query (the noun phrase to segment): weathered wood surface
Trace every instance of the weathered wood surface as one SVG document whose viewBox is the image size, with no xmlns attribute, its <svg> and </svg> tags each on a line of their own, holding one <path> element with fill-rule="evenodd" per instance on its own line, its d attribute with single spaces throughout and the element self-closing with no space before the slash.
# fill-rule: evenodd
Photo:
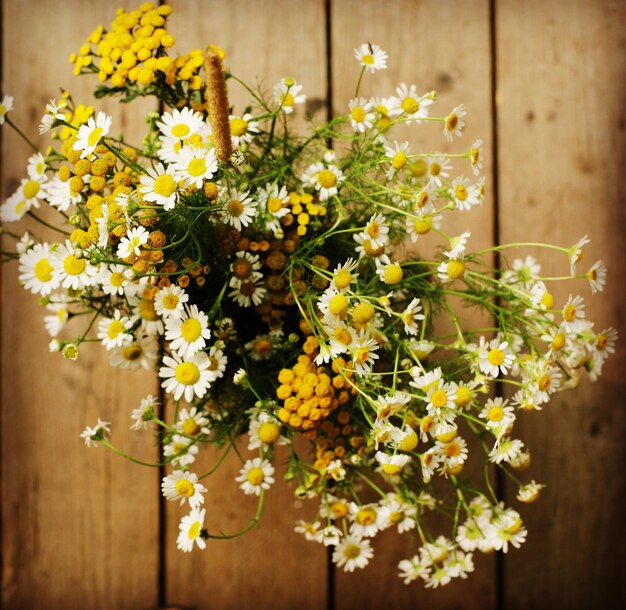
<svg viewBox="0 0 626 610">
<path fill-rule="evenodd" d="M 153 457 L 150 436 L 125 430 L 125 416 L 144 394 L 155 391 L 154 380 L 113 373 L 99 347 L 85 348 L 77 364 L 48 353 L 37 298 L 16 287 L 17 266 L 4 266 L 2 271 L 2 439 L 2 607 L 9 608 L 144 609 L 156 606 L 160 589 L 168 603 L 198 608 L 331 608 L 421 608 L 617 608 L 626 605 L 626 588 L 621 580 L 626 534 L 622 511 L 626 490 L 625 351 L 620 346 L 595 386 L 584 380 L 578 390 L 561 395 L 541 413 L 528 413 L 517 426 L 534 459 L 527 476 L 548 485 L 538 503 L 521 509 L 530 533 L 525 546 L 506 555 L 498 582 L 495 556 L 481 557 L 471 578 L 434 594 L 417 585 L 405 588 L 396 576 L 396 564 L 408 551 L 387 535 L 376 541 L 373 564 L 357 575 L 336 574 L 334 600 L 328 599 L 326 557 L 322 549 L 292 533 L 292 523 L 304 513 L 287 488 L 277 484 L 268 495 L 262 528 L 239 540 L 213 543 L 209 552 L 184 555 L 174 548 L 180 509 L 167 505 L 164 532 L 159 532 L 157 517 L 159 486 L 158 474 L 131 465 L 102 448 L 86 450 L 77 434 L 98 417 L 118 423 L 112 440 L 132 453 Z M 313 107 L 324 108 L 326 95 L 326 10 L 330 6 L 333 108 L 338 112 L 352 96 L 356 73 L 352 50 L 367 39 L 388 51 L 390 70 L 365 77 L 364 93 L 392 92 L 399 82 L 415 83 L 420 90 L 438 89 L 440 109 L 464 103 L 470 113 L 465 138 L 482 137 L 486 151 L 487 199 L 482 209 L 459 219 L 459 231 L 471 227 L 473 246 L 491 244 L 493 213 L 499 203 L 500 240 L 546 241 L 570 245 L 587 232 L 592 238 L 581 267 L 603 257 L 609 266 L 608 290 L 592 297 L 581 279 L 588 312 L 600 328 L 612 325 L 626 338 L 624 284 L 619 276 L 626 222 L 619 172 L 624 162 L 624 39 L 626 3 L 609 0 L 594 2 L 555 0 L 521 2 L 495 0 L 495 67 L 490 46 L 490 2 L 449 2 L 320 0 L 267 2 L 175 0 L 171 26 L 180 52 L 212 42 L 224 47 L 231 70 L 249 82 L 261 75 L 266 89 L 288 74 L 303 84 Z M 1 91 L 16 97 L 14 119 L 34 133 L 45 103 L 63 84 L 86 101 L 94 81 L 73 78 L 67 59 L 97 23 L 109 23 L 116 2 L 56 3 L 47 0 L 3 1 Z M 243 526 L 256 507 L 235 487 L 236 459 L 208 483 L 207 520 L 226 533 Z M 9 196 L 22 176 L 29 150 L 2 126 L 2 197 Z M 141 109 L 102 103 L 129 135 Z M 566 260 L 536 252 L 546 276 L 566 272 Z M 420 126 L 415 146 L 442 145 L 438 127 Z M 497 142 L 491 142 L 493 94 L 498 99 Z M 232 88 L 231 100 L 239 109 L 246 96 Z M 158 555 L 164 553 L 164 581 L 159 585 Z M 499 173 L 494 177 L 489 151 L 497 152 Z M 507 486 L 507 498 L 514 503 L 515 487 Z M 496 92 L 491 83 L 492 66 L 496 68 Z M 493 196 L 496 177 L 500 198 Z"/>
</svg>

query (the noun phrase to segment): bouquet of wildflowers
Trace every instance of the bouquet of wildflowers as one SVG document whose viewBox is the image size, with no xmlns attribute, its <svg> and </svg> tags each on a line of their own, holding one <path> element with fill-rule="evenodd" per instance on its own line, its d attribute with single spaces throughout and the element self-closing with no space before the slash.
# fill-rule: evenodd
<svg viewBox="0 0 626 610">
<path fill-rule="evenodd" d="M 165 111 L 147 116 L 144 141 L 131 143 L 116 134 L 114 118 L 77 102 L 67 93 L 47 105 L 40 127 L 57 145 L 28 159 L 27 176 L 0 209 L 4 224 L 30 218 L 29 232 L 3 231 L 17 242 L 2 258 L 18 260 L 22 286 L 40 297 L 51 350 L 76 360 L 88 341 L 100 343 L 115 367 L 155 369 L 163 391 L 127 408 L 134 430 L 151 430 L 158 438 L 160 458 L 172 470 L 161 481 L 164 496 L 190 510 L 181 520 L 178 547 L 185 552 L 224 536 L 205 514 L 205 480 L 231 451 L 241 459 L 241 472 L 233 484 L 258 498 L 258 510 L 242 533 L 258 524 L 265 496 L 280 476 L 314 507 L 312 518 L 295 526 L 307 539 L 333 548 L 333 561 L 348 572 L 366 566 L 373 556 L 373 541 L 380 530 L 395 529 L 413 552 L 397 566 L 405 584 L 420 578 L 432 588 L 473 571 L 472 553 L 518 548 L 528 535 L 519 512 L 496 497 L 491 481 L 497 468 L 519 483 L 518 502 L 534 502 L 543 485 L 517 478 L 530 462 L 529 450 L 514 432 L 517 417 L 542 408 L 556 391 L 576 385 L 584 368 L 595 381 L 617 338 L 612 328 L 598 332 L 586 317 L 581 295 L 557 304 L 535 258 L 514 258 L 509 268 L 493 268 L 494 254 L 540 245 L 561 255 L 570 272 L 559 280 L 587 280 L 594 292 L 602 290 L 606 271 L 601 260 L 583 272 L 579 268 L 586 236 L 572 246 L 510 243 L 472 252 L 470 231 L 451 235 L 445 224 L 450 215 L 471 213 L 485 198 L 480 139 L 452 154 L 411 150 L 405 132 L 437 125 L 448 142 L 462 137 L 467 114 L 463 105 L 435 114 L 436 92 L 421 93 L 411 84 L 367 98 L 363 84 L 386 66 L 387 54 L 375 44 L 364 44 L 355 50 L 356 93 L 343 114 L 298 136 L 289 125 L 306 99 L 302 85 L 286 76 L 267 94 L 251 88 L 223 68 L 223 52 L 217 47 L 171 56 L 174 39 L 165 28 L 172 7 L 146 4 L 131 12 L 119 9 L 109 29 L 99 26 L 72 58 L 75 74 L 93 74 L 99 79 L 95 98 L 155 96 Z M 112 443 L 109 422 L 99 421 L 82 433 L 87 445 L 102 444 L 133 460 Z M 198 453 L 207 446 L 219 446 L 215 465 L 206 473 L 193 471 Z M 238 113 L 229 106 L 227 87 L 244 86 L 251 104 Z M 434 260 L 415 254 L 425 239 L 442 247 Z M 481 324 L 463 321 L 466 305 L 484 310 Z M 9 123 L 13 100 L 7 95 L 0 106 L 0 123 Z M 449 516 L 450 530 L 434 530 L 432 513 Z M 42 205 L 55 210 L 55 223 L 40 217 Z M 42 226 L 56 239 L 45 240 L 35 235 Z M 170 402 L 172 418 L 165 417 L 164 402 Z"/>
</svg>

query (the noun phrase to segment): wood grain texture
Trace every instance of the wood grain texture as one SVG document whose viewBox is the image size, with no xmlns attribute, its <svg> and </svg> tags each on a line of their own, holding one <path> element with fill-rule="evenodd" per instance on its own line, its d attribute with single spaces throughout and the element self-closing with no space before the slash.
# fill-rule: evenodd
<svg viewBox="0 0 626 610">
<path fill-rule="evenodd" d="M 591 2 L 530 1 L 522 3 L 507 1 L 497 2 L 497 69 L 500 99 L 498 129 L 500 149 L 501 219 L 503 241 L 544 241 L 570 246 L 586 233 L 592 239 L 578 268 L 582 274 L 600 257 L 610 267 L 606 291 L 592 296 L 585 280 L 555 290 L 557 308 L 572 291 L 585 297 L 587 317 L 595 321 L 597 331 L 613 325 L 622 337 L 616 353 L 607 361 L 600 381 L 592 385 L 585 374 L 577 391 L 562 393 L 540 413 L 526 413 L 519 423 L 519 433 L 534 455 L 529 477 L 548 485 L 538 503 L 522 511 L 530 533 L 525 546 L 506 557 L 504 588 L 506 609 L 626 607 L 626 587 L 623 580 L 626 532 L 623 515 L 626 480 L 624 475 L 626 419 L 626 353 L 623 347 L 625 286 L 620 265 L 626 242 L 623 228 L 626 224 L 621 179 L 624 156 L 625 4 L 608 0 Z M 567 274 L 569 266 L 565 255 L 535 251 L 546 276 Z M 512 502 L 516 489 L 508 487 L 509 497 Z"/>
<path fill-rule="evenodd" d="M 483 139 L 485 154 L 486 198 L 482 208 L 446 216 L 442 226 L 451 236 L 471 229 L 471 250 L 492 246 L 492 228 L 494 208 L 491 175 L 491 94 L 488 2 L 480 0 L 447 2 L 398 0 L 386 3 L 349 1 L 332 2 L 331 26 L 332 37 L 333 110 L 337 114 L 347 112 L 348 101 L 354 97 L 359 68 L 352 51 L 364 42 L 377 44 L 388 53 L 388 69 L 364 76 L 361 95 L 396 96 L 395 90 L 402 82 L 416 85 L 419 95 L 435 89 L 440 97 L 431 107 L 431 116 L 445 116 L 456 106 L 464 102 L 468 115 L 463 138 L 447 143 L 439 122 L 399 128 L 389 139 L 410 140 L 411 152 L 466 152 L 475 138 Z M 415 554 L 408 537 L 389 531 L 376 537 L 373 543 L 375 556 L 365 569 L 353 574 L 337 571 L 336 601 L 338 610 L 387 608 L 394 609 L 436 607 L 486 610 L 495 606 L 495 557 L 475 554 L 476 570 L 466 581 L 454 582 L 442 589 L 434 591 L 425 589 L 421 581 L 407 586 L 398 577 L 397 562 Z M 446 243 L 433 232 L 416 244 L 415 253 L 422 256 L 432 256 Z M 466 310 L 460 314 L 465 327 L 481 327 L 475 311 Z M 481 467 L 480 460 L 470 461 L 464 475 L 472 472 L 480 479 Z M 432 533 L 450 535 L 451 523 L 443 520 Z M 457 161 L 455 171 L 471 176 L 470 168 Z M 470 455 L 480 456 L 480 448 L 470 446 Z M 462 434 L 469 442 L 471 435 Z"/>
<path fill-rule="evenodd" d="M 294 498 L 293 488 L 280 481 L 285 470 L 278 465 L 276 482 L 267 495 L 260 527 L 238 539 L 225 541 L 209 540 L 206 551 L 184 554 L 176 549 L 178 522 L 185 512 L 173 504 L 168 504 L 167 517 L 166 560 L 167 569 L 166 598 L 169 603 L 185 605 L 198 610 L 218 609 L 225 610 L 254 607 L 259 609 L 326 608 L 326 553 L 323 547 L 309 542 L 293 531 L 296 519 L 311 518 L 315 508 Z M 225 67 L 247 83 L 260 85 L 267 92 L 283 77 L 291 76 L 304 86 L 311 110 L 322 106 L 326 93 L 324 16 L 324 2 L 320 0 L 303 3 L 281 0 L 267 4 L 250 0 L 198 2 L 187 0 L 170 1 L 175 10 L 171 20 L 171 30 L 177 41 L 177 50 L 181 53 L 213 43 L 223 48 L 226 54 Z M 234 480 L 242 465 L 233 453 L 215 474 L 203 481 L 208 488 L 206 525 L 212 533 L 232 533 L 246 526 L 256 509 L 256 499 L 244 495 Z M 241 114 L 250 98 L 242 87 L 229 80 L 229 100 L 236 114 Z M 205 472 L 216 459 L 216 453 L 206 450 L 197 467 L 198 472 Z M 254 457 L 251 451 L 243 450 L 244 457 Z"/>
<path fill-rule="evenodd" d="M 158 484 L 156 473 L 133 465 L 103 448 L 87 450 L 79 435 L 86 425 L 94 425 L 98 417 L 114 423 L 112 441 L 130 453 L 153 461 L 155 453 L 151 436 L 129 431 L 130 413 L 142 396 L 155 391 L 154 376 L 124 374 L 108 367 L 107 355 L 99 345 L 84 344 L 79 361 L 71 363 L 58 354 L 47 354 L 48 337 L 43 327 L 44 310 L 38 306 L 38 298 L 17 286 L 17 263 L 2 267 L 2 532 L 3 536 L 2 605 L 10 609 L 140 609 L 156 605 L 157 518 Z M 40 1 L 3 2 L 3 91 L 14 96 L 16 108 L 11 118 L 34 138 L 46 102 L 53 97 L 59 100 L 62 85 L 72 91 L 77 102 L 94 103 L 91 94 L 96 78 L 74 78 L 68 59 L 99 22 L 109 23 L 113 15 L 111 3 L 101 0 L 86 4 L 74 0 L 63 4 Z M 10 195 L 26 174 L 26 162 L 31 151 L 6 124 L 2 128 L 2 197 Z M 143 123 L 136 124 L 124 106 L 111 102 L 94 104 L 114 116 L 114 126 L 132 138 L 139 134 Z M 15 226 L 41 235 L 40 226 L 25 221 Z M 37 140 L 44 149 L 50 142 L 46 135 Z M 12 241 L 4 239 L 4 248 L 14 247 Z M 47 219 L 53 219 L 55 212 L 49 209 Z M 132 112 L 146 112 L 137 105 Z M 80 333 L 80 323 L 72 332 Z"/>
</svg>

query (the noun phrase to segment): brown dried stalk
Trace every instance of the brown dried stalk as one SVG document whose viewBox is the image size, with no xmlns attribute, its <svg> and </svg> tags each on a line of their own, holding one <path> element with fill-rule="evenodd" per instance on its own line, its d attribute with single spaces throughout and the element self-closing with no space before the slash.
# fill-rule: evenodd
<svg viewBox="0 0 626 610">
<path fill-rule="evenodd" d="M 232 153 L 232 148 L 229 117 L 229 109 L 227 89 L 221 60 L 219 56 L 210 46 L 206 52 L 205 68 L 206 72 L 206 98 L 208 106 L 210 124 L 212 128 L 217 158 L 221 161 L 228 161 Z"/>
</svg>

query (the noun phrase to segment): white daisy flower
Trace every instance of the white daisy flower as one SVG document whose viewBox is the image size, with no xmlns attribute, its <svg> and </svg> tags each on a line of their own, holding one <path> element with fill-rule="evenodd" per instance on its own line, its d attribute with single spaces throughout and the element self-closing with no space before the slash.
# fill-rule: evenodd
<svg viewBox="0 0 626 610">
<path fill-rule="evenodd" d="M 201 115 L 197 112 L 185 106 L 182 110 L 174 109 L 171 114 L 167 111 L 161 116 L 161 120 L 156 123 L 157 127 L 166 138 L 173 140 L 187 139 L 191 136 L 200 132 L 204 123 Z"/>
<path fill-rule="evenodd" d="M 161 385 L 168 393 L 173 394 L 174 400 L 179 400 L 183 395 L 187 402 L 191 402 L 194 397 L 202 398 L 206 393 L 213 380 L 212 374 L 208 369 L 210 362 L 205 352 L 198 352 L 188 359 L 184 359 L 175 354 L 163 357 L 163 366 L 159 370 L 159 377 L 164 379 Z"/>
<path fill-rule="evenodd" d="M 99 275 L 99 269 L 88 262 L 86 258 L 80 256 L 74 250 L 72 245 L 69 240 L 64 244 L 60 244 L 53 254 L 52 266 L 54 267 L 54 279 L 64 288 L 69 288 L 73 290 L 79 290 L 97 284 Z"/>
<path fill-rule="evenodd" d="M 602 291 L 606 282 L 606 277 L 607 271 L 606 266 L 602 260 L 597 260 L 584 276 L 589 280 L 592 294 L 595 294 Z"/>
<path fill-rule="evenodd" d="M 69 312 L 68 303 L 71 302 L 66 294 L 58 294 L 50 296 L 50 302 L 46 306 L 46 310 L 53 313 L 44 317 L 44 325 L 46 330 L 51 337 L 57 337 L 66 324 L 69 319 Z"/>
<path fill-rule="evenodd" d="M 338 186 L 345 178 L 339 168 L 332 164 L 325 165 L 321 162 L 310 165 L 301 177 L 303 184 L 309 184 L 319 191 L 319 197 L 320 201 L 325 201 L 338 193 Z"/>
<path fill-rule="evenodd" d="M 374 363 L 379 357 L 376 351 L 379 347 L 378 342 L 374 339 L 368 339 L 365 337 L 358 340 L 352 350 L 352 359 L 355 373 L 360 376 L 365 375 L 370 372 Z"/>
<path fill-rule="evenodd" d="M 529 483 L 521 486 L 520 487 L 516 496 L 519 501 L 523 503 L 531 503 L 535 501 L 539 496 L 541 489 L 545 488 L 545 485 L 536 483 L 534 480 Z"/>
<path fill-rule="evenodd" d="M 160 290 L 156 295 L 154 299 L 154 305 L 156 313 L 164 318 L 172 317 L 179 318 L 184 314 L 184 304 L 189 300 L 189 296 L 182 288 L 172 283 L 171 285 Z"/>
<path fill-rule="evenodd" d="M 180 358 L 189 359 L 197 352 L 206 346 L 206 342 L 211 336 L 211 332 L 208 326 L 208 316 L 195 305 L 185 306 L 185 310 L 181 316 L 170 316 L 165 319 L 165 339 L 170 342 L 170 349 L 175 352 Z"/>
<path fill-rule="evenodd" d="M 181 505 L 187 500 L 191 508 L 199 507 L 204 501 L 203 493 L 206 493 L 207 489 L 203 485 L 198 482 L 198 478 L 196 474 L 188 471 L 176 470 L 171 474 L 162 478 L 161 490 L 166 499 L 170 501 L 180 500 Z"/>
<path fill-rule="evenodd" d="M 147 243 L 149 238 L 149 232 L 142 225 L 128 230 L 126 235 L 121 240 L 117 248 L 116 254 L 118 258 L 124 260 L 132 256 L 136 256 L 139 257 L 141 253 L 141 247 Z"/>
<path fill-rule="evenodd" d="M 231 115 L 229 118 L 231 137 L 233 148 L 238 148 L 241 144 L 251 142 L 255 135 L 258 134 L 259 128 L 259 124 L 250 113 L 247 113 L 242 116 Z"/>
<path fill-rule="evenodd" d="M 17 190 L 4 202 L 0 208 L 0 219 L 4 222 L 15 222 L 21 220 L 25 214 L 33 208 L 39 208 L 41 199 L 44 194 L 42 187 L 45 183 L 39 180 L 23 179 Z"/>
<path fill-rule="evenodd" d="M 373 109 L 369 101 L 362 97 L 349 100 L 349 105 L 351 124 L 355 132 L 363 133 L 366 129 L 370 129 L 372 127 L 375 116 Z"/>
<path fill-rule="evenodd" d="M 396 140 L 393 146 L 384 144 L 385 157 L 390 160 L 390 166 L 386 173 L 387 179 L 392 180 L 396 173 L 405 168 L 409 160 L 407 153 L 409 145 L 408 141 L 399 144 Z"/>
<path fill-rule="evenodd" d="M 242 282 L 249 281 L 256 282 L 264 276 L 259 271 L 261 268 L 261 263 L 259 259 L 259 255 L 244 251 L 236 252 L 235 260 L 230 264 L 230 270 L 233 274 L 229 282 L 229 287 L 238 287 Z"/>
<path fill-rule="evenodd" d="M 390 493 L 381 503 L 379 514 L 379 523 L 380 529 L 396 526 L 398 533 L 404 533 L 416 527 L 416 521 L 415 517 L 419 509 L 414 505 L 402 500 L 398 494 Z"/>
<path fill-rule="evenodd" d="M 447 261 L 443 261 L 437 268 L 438 278 L 444 283 L 450 282 L 463 277 L 466 268 L 463 258 L 459 258 L 457 259 L 450 259 Z"/>
<path fill-rule="evenodd" d="M 489 454 L 489 460 L 494 463 L 498 464 L 503 462 L 514 463 L 523 454 L 524 446 L 522 441 L 518 439 L 513 439 L 506 437 L 504 437 L 497 440 Z"/>
<path fill-rule="evenodd" d="M 208 369 L 214 381 L 224 376 L 224 374 L 228 360 L 222 350 L 214 346 L 212 346 L 209 350 L 207 355 L 209 360 L 209 365 Z"/>
<path fill-rule="evenodd" d="M 511 352 L 508 342 L 500 339 L 496 338 L 487 343 L 484 337 L 481 335 L 480 342 L 478 349 L 479 367 L 481 372 L 492 377 L 497 377 L 501 372 L 504 376 L 508 373 L 508 369 L 512 366 L 515 360 L 515 356 Z"/>
<path fill-rule="evenodd" d="M 479 413 L 479 417 L 486 420 L 485 425 L 488 429 L 492 431 L 496 437 L 500 437 L 504 435 L 508 429 L 512 426 L 516 419 L 513 406 L 507 406 L 507 401 L 501 397 L 489 398 L 483 408 Z"/>
<path fill-rule="evenodd" d="M 108 134 L 112 123 L 112 118 L 108 116 L 103 112 L 98 112 L 95 119 L 91 116 L 85 125 L 80 126 L 73 148 L 76 151 L 82 151 L 80 158 L 85 158 L 94 152 L 102 138 Z"/>
<path fill-rule="evenodd" d="M 482 157 L 483 157 L 482 145 L 483 143 L 481 139 L 475 139 L 471 146 L 469 153 L 469 158 L 473 173 L 477 177 L 483 169 Z"/>
<path fill-rule="evenodd" d="M 133 272 L 131 268 L 120 264 L 113 264 L 102 267 L 100 274 L 99 282 L 104 293 L 110 295 L 124 295 L 126 288 L 133 278 Z"/>
<path fill-rule="evenodd" d="M 7 114 L 14 109 L 14 97 L 7 95 L 5 95 L 0 102 L 0 125 L 4 124 L 6 119 Z"/>
<path fill-rule="evenodd" d="M 60 281 L 58 274 L 55 274 L 55 257 L 51 252 L 50 245 L 46 243 L 36 244 L 31 248 L 22 254 L 19 259 L 19 281 L 25 286 L 23 287 L 35 294 L 48 295 L 59 286 Z"/>
<path fill-rule="evenodd" d="M 104 347 L 108 350 L 118 347 L 123 347 L 133 342 L 133 335 L 129 332 L 132 326 L 132 322 L 126 317 L 122 317 L 121 312 L 116 310 L 113 318 L 105 318 L 99 321 L 97 338 L 101 340 Z"/>
<path fill-rule="evenodd" d="M 465 231 L 460 235 L 452 237 L 448 239 L 450 247 L 449 251 L 444 252 L 444 255 L 450 259 L 456 259 L 463 258 L 465 252 L 466 246 L 467 241 L 471 235 L 471 231 Z"/>
<path fill-rule="evenodd" d="M 154 168 L 147 168 L 147 174 L 141 175 L 140 180 L 142 186 L 138 189 L 143 195 L 144 200 L 163 206 L 164 210 L 170 210 L 174 208 L 176 204 L 177 194 L 177 184 L 174 177 L 175 171 L 174 166 L 170 164 L 165 168 L 162 163 L 158 163 Z"/>
<path fill-rule="evenodd" d="M 50 205 L 62 212 L 67 211 L 71 205 L 75 205 L 81 201 L 81 194 L 72 194 L 69 180 L 64 182 L 59 178 L 58 174 L 54 174 L 42 187 L 45 192 L 45 197 Z"/>
<path fill-rule="evenodd" d="M 418 96 L 415 85 L 407 85 L 403 82 L 396 90 L 397 97 L 392 98 L 392 106 L 391 110 L 393 114 L 400 115 L 409 122 L 428 117 L 428 108 L 433 102 L 432 98 L 427 95 Z"/>
<path fill-rule="evenodd" d="M 139 407 L 133 410 L 131 416 L 133 423 L 130 428 L 134 430 L 144 430 L 148 428 L 149 422 L 153 420 L 155 416 L 155 412 L 159 403 L 158 399 L 151 395 L 149 395 L 141 400 Z"/>
<path fill-rule="evenodd" d="M 39 133 L 40 135 L 50 130 L 54 125 L 56 121 L 60 121 L 65 119 L 65 115 L 59 111 L 66 107 L 66 102 L 62 102 L 57 105 L 55 99 L 51 99 L 45 108 L 45 113 L 41 120 L 39 127 Z"/>
<path fill-rule="evenodd" d="M 337 546 L 339 543 L 343 534 L 340 529 L 333 525 L 328 525 L 319 532 L 316 540 L 325 546 Z"/>
<path fill-rule="evenodd" d="M 368 72 L 373 73 L 377 70 L 385 69 L 388 56 L 386 52 L 381 49 L 377 44 L 364 43 L 354 50 L 354 55 L 357 60 Z"/>
<path fill-rule="evenodd" d="M 357 568 L 361 569 L 365 567 L 373 556 L 373 551 L 369 539 L 362 539 L 357 536 L 351 535 L 347 535 L 336 547 L 332 556 L 333 563 L 338 567 L 342 567 L 346 572 L 352 572 Z"/>
<path fill-rule="evenodd" d="M 303 104 L 306 100 L 306 95 L 301 93 L 303 87 L 297 83 L 293 78 L 284 78 L 274 86 L 273 91 L 276 102 L 280 105 L 280 109 L 289 114 L 293 112 L 295 105 Z"/>
<path fill-rule="evenodd" d="M 259 457 L 246 461 L 240 472 L 240 474 L 235 480 L 241 484 L 240 487 L 247 495 L 255 495 L 259 496 L 262 490 L 267 490 L 274 482 L 273 473 L 274 475 L 274 468 L 268 460 Z"/>
<path fill-rule="evenodd" d="M 574 296 L 570 295 L 562 311 L 563 321 L 563 328 L 569 333 L 576 333 L 582 330 L 585 324 L 585 306 L 582 297 L 578 295 Z"/>
<path fill-rule="evenodd" d="M 389 241 L 389 227 L 385 217 L 382 213 L 378 213 L 371 216 L 367 222 L 364 230 L 362 233 L 365 238 L 369 240 L 371 245 L 375 248 L 384 247 Z"/>
<path fill-rule="evenodd" d="M 211 179 L 214 174 L 217 170 L 218 164 L 217 158 L 214 149 L 207 150 L 193 146 L 183 146 L 180 150 L 172 167 L 174 171 L 174 179 L 185 187 L 194 187 L 198 189 L 202 187 L 204 181 Z"/>
<path fill-rule="evenodd" d="M 465 124 L 466 111 L 465 107 L 462 103 L 460 106 L 455 107 L 445 119 L 443 133 L 447 140 L 452 141 L 454 136 L 461 137 L 463 128 Z"/>
<path fill-rule="evenodd" d="M 419 330 L 418 323 L 419 320 L 424 320 L 425 316 L 421 313 L 422 309 L 419 304 L 420 302 L 419 298 L 414 298 L 407 306 L 405 310 L 400 314 L 402 322 L 404 323 L 404 329 L 407 334 L 413 335 L 417 335 Z"/>
<path fill-rule="evenodd" d="M 259 305 L 263 300 L 268 290 L 263 286 L 255 281 L 240 281 L 228 295 L 231 298 L 239 305 L 242 307 L 249 307 Z"/>
<path fill-rule="evenodd" d="M 433 229 L 439 229 L 441 225 L 442 216 L 433 212 L 430 204 L 412 216 L 407 216 L 406 223 L 406 229 L 410 239 L 414 244 L 419 238 L 419 237 L 427 234 Z"/>
<path fill-rule="evenodd" d="M 458 176 L 453 181 L 449 191 L 450 196 L 456 207 L 458 209 L 462 211 L 468 211 L 474 206 L 480 203 L 479 195 L 478 191 L 470 181 L 470 180 L 462 176 Z"/>
<path fill-rule="evenodd" d="M 84 439 L 85 443 L 88 447 L 97 446 L 97 443 L 105 438 L 111 431 L 110 426 L 110 422 L 103 421 L 98 419 L 96 426 L 92 427 L 86 427 L 84 431 L 79 436 Z"/>
<path fill-rule="evenodd" d="M 163 455 L 168 459 L 172 466 L 186 467 L 195 462 L 199 450 L 197 445 L 192 440 L 175 433 L 172 437 L 171 442 L 163 446 Z"/>
<path fill-rule="evenodd" d="M 411 461 L 411 457 L 405 454 L 401 454 L 389 455 L 381 451 L 376 451 L 375 458 L 380 465 L 383 472 L 389 475 L 395 475 L 399 473 L 405 465 Z"/>
<path fill-rule="evenodd" d="M 428 159 L 428 163 L 427 172 L 430 184 L 437 188 L 442 188 L 444 178 L 449 178 L 449 172 L 452 168 L 452 164 L 449 158 L 439 155 L 434 155 Z"/>
<path fill-rule="evenodd" d="M 181 409 L 178 417 L 178 421 L 175 427 L 182 434 L 186 436 L 195 436 L 199 434 L 210 434 L 209 421 L 197 407 L 192 407 L 189 409 L 185 408 Z"/>
<path fill-rule="evenodd" d="M 299 519 L 296 523 L 294 530 L 297 533 L 304 535 L 305 539 L 309 541 L 317 541 L 319 537 L 320 533 L 320 529 L 321 523 L 317 521 L 310 522 Z"/>
<path fill-rule="evenodd" d="M 28 158 L 27 171 L 28 175 L 30 179 L 40 182 L 44 182 L 46 179 L 46 165 L 44 157 L 42 153 L 37 153 Z"/>
<path fill-rule="evenodd" d="M 243 227 L 247 227 L 253 220 L 255 216 L 258 203 L 251 198 L 248 193 L 243 193 L 233 190 L 232 192 L 223 203 L 220 213 L 220 217 L 223 222 L 232 226 L 238 230 L 242 230 Z"/>
<path fill-rule="evenodd" d="M 288 439 L 281 434 L 280 422 L 269 414 L 261 411 L 250 419 L 248 449 L 253 450 L 263 446 L 272 445 L 283 445 L 289 443 Z"/>
<path fill-rule="evenodd" d="M 568 257 L 570 261 L 570 271 L 571 275 L 575 275 L 576 273 L 575 267 L 578 262 L 582 260 L 583 256 L 583 252 L 584 246 L 591 242 L 585 234 L 584 236 L 577 241 L 568 251 Z"/>
<path fill-rule="evenodd" d="M 431 562 L 426 565 L 422 563 L 421 558 L 417 555 L 415 555 L 411 558 L 402 560 L 398 563 L 399 577 L 403 579 L 404 584 L 409 584 L 419 578 L 426 580 L 430 577 L 432 566 Z"/>
<path fill-rule="evenodd" d="M 512 284 L 518 284 L 525 288 L 532 286 L 539 276 L 541 271 L 541 267 L 533 256 L 527 256 L 523 259 L 517 257 L 513 262 L 511 269 L 507 269 L 502 276 L 503 281 Z"/>
<path fill-rule="evenodd" d="M 177 540 L 177 548 L 185 552 L 191 552 L 195 542 L 198 547 L 202 549 L 206 549 L 206 542 L 201 536 L 205 517 L 206 509 L 193 508 L 190 513 L 182 518 L 179 527 L 179 534 Z"/>
<path fill-rule="evenodd" d="M 127 345 L 121 347 L 115 348 L 109 352 L 109 361 L 111 366 L 118 367 L 130 370 L 138 370 L 141 368 L 148 370 L 153 369 L 157 358 L 157 348 L 152 337 L 148 336 L 143 336 L 135 339 Z"/>
</svg>

